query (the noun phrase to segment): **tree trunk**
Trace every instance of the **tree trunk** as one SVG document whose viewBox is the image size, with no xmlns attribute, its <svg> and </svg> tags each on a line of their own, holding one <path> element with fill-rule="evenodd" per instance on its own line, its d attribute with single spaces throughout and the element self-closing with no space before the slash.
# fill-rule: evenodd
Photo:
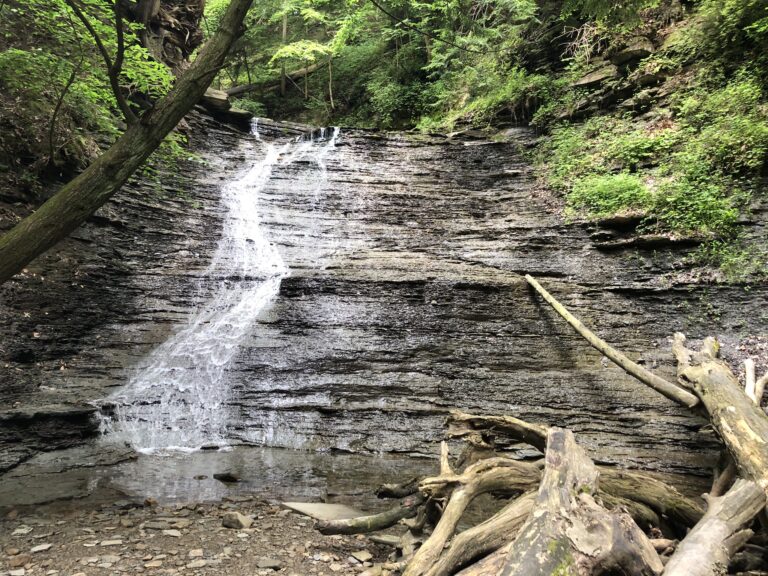
<svg viewBox="0 0 768 576">
<path fill-rule="evenodd" d="M 678 362 L 678 378 L 697 392 L 713 426 L 731 454 L 738 470 L 744 478 L 758 483 L 765 491 L 768 487 L 768 416 L 746 394 L 728 366 L 718 358 L 719 346 L 713 338 L 706 338 L 699 352 L 694 352 L 686 348 L 684 335 L 677 333 L 674 338 L 673 350 Z"/>
<path fill-rule="evenodd" d="M 738 480 L 723 497 L 708 497 L 709 508 L 703 518 L 691 531 L 681 543 L 665 568 L 664 576 L 713 576 L 725 574 L 731 557 L 752 535 L 752 531 L 744 528 L 766 504 L 766 496 L 761 487 L 752 481 Z"/>
<path fill-rule="evenodd" d="M 606 573 L 642 576 L 653 576 L 661 573 L 663 565 L 649 540 L 627 515 L 610 514 L 596 503 L 591 495 L 597 492 L 598 470 L 583 450 L 577 445 L 571 432 L 557 428 L 551 428 L 548 435 L 545 470 L 536 501 L 535 510 L 509 550 L 500 576 L 571 576 Z"/>
<path fill-rule="evenodd" d="M 187 71 L 180 76 L 169 93 L 165 96 L 137 122 L 131 125 L 108 150 L 32 214 L 20 222 L 0 240 L 0 283 L 5 282 L 32 260 L 56 244 L 79 226 L 122 187 L 135 170 L 140 167 L 184 116 L 199 100 L 215 76 L 232 44 L 242 33 L 242 22 L 253 0 L 232 0 L 215 36 L 211 38 Z"/>
</svg>

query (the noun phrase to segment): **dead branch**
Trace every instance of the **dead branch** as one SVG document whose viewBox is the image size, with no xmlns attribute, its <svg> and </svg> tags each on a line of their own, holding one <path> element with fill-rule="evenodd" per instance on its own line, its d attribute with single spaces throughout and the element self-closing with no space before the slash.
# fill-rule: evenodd
<svg viewBox="0 0 768 576">
<path fill-rule="evenodd" d="M 461 533 L 454 537 L 448 549 L 443 553 L 438 561 L 426 572 L 424 576 L 448 576 L 476 559 L 481 558 L 498 549 L 513 540 L 533 510 L 535 498 L 535 492 L 530 492 L 514 500 L 491 518 Z"/>
<path fill-rule="evenodd" d="M 524 275 L 527 281 L 555 310 L 563 318 L 592 346 L 628 373 L 655 390 L 672 400 L 689 408 L 696 406 L 699 402 L 698 398 L 686 390 L 674 384 L 663 379 L 630 360 L 622 353 L 612 347 L 589 330 L 585 325 L 553 297 L 530 275 Z"/>
<path fill-rule="evenodd" d="M 456 528 L 468 505 L 480 494 L 491 492 L 519 492 L 528 489 L 540 479 L 541 471 L 534 465 L 505 458 L 491 458 L 477 463 L 469 467 L 460 475 L 449 472 L 438 477 L 425 479 L 420 486 L 420 491 L 431 498 L 443 496 L 450 492 L 450 497 L 439 522 L 430 537 L 419 549 L 409 564 L 403 576 L 423 576 L 436 563 L 449 539 L 453 536 Z"/>
<path fill-rule="evenodd" d="M 538 449 L 543 453 L 545 449 L 548 430 L 545 426 L 529 423 L 511 416 L 488 416 L 467 414 L 456 410 L 451 412 L 446 422 L 448 429 L 446 435 L 450 438 L 459 438 L 480 430 L 490 432 L 497 432 L 519 441 L 526 443 Z"/>
<path fill-rule="evenodd" d="M 762 488 L 756 483 L 740 479 L 733 486 L 723 497 L 706 497 L 709 505 L 705 515 L 680 544 L 668 563 L 664 572 L 664 576 L 713 576 L 725 573 L 730 558 L 752 535 L 752 531 L 744 528 L 766 504 L 766 496 Z"/>
<path fill-rule="evenodd" d="M 314 527 L 322 534 L 328 535 L 339 534 L 356 534 L 373 532 L 393 526 L 403 519 L 415 516 L 420 506 L 425 502 L 425 498 L 420 495 L 404 498 L 399 505 L 381 513 L 372 515 L 340 520 L 318 521 Z"/>
</svg>

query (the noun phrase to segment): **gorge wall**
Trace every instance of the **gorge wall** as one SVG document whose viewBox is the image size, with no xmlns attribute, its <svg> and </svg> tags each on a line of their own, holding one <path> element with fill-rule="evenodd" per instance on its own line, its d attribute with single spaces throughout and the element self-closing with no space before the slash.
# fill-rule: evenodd
<svg viewBox="0 0 768 576">
<path fill-rule="evenodd" d="M 714 454 L 712 440 L 699 421 L 609 365 L 532 295 L 520 274 L 531 273 L 605 338 L 665 377 L 674 375 L 667 338 L 678 329 L 695 338 L 714 333 L 722 337 L 727 352 L 759 345 L 768 325 L 764 306 L 768 287 L 703 285 L 681 263 L 685 248 L 624 246 L 601 252 L 589 237 L 604 238 L 607 232 L 564 222 L 556 200 L 540 189 L 520 150 L 531 144 L 531 133 L 513 128 L 496 141 L 345 130 L 324 159 L 324 167 L 300 161 L 275 169 L 261 199 L 263 225 L 290 272 L 227 372 L 233 388 L 230 435 L 233 440 L 303 449 L 434 454 L 445 413 L 453 408 L 490 413 L 510 413 L 529 420 L 571 427 L 597 460 L 686 472 L 702 470 Z M 183 179 L 166 174 L 161 191 L 146 182 L 133 183 L 71 237 L 0 289 L 0 331 L 2 335 L 0 469 L 7 469 L 37 452 L 79 443 L 97 432 L 92 404 L 125 384 L 133 366 L 182 324 L 215 287 L 199 280 L 215 249 L 223 216 L 219 190 L 254 152 L 254 138 L 197 117 L 192 142 L 205 162 L 186 165 Z M 263 138 L 292 139 L 297 130 L 262 123 Z"/>
</svg>

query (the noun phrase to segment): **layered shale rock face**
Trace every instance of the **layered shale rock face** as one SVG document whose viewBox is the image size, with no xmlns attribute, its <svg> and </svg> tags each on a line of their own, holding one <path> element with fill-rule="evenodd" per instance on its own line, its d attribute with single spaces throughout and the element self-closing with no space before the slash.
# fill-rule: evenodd
<svg viewBox="0 0 768 576">
<path fill-rule="evenodd" d="M 228 370 L 232 440 L 305 449 L 432 454 L 448 409 L 519 415 L 528 420 L 572 428 L 596 459 L 680 470 L 702 469 L 712 448 L 700 422 L 606 363 L 530 292 L 520 273 L 535 274 L 554 295 L 607 339 L 664 376 L 674 377 L 667 337 L 677 329 L 696 337 L 718 331 L 735 335 L 767 331 L 762 308 L 768 289 L 708 286 L 670 281 L 681 254 L 627 246 L 602 253 L 591 244 L 589 229 L 567 223 L 537 189 L 533 172 L 519 154 L 531 136 L 522 130 L 509 132 L 504 142 L 343 131 L 335 147 L 322 158 L 276 165 L 260 199 L 263 228 L 289 270 L 274 301 L 263 310 Z M 3 414 L 2 466 L 7 467 L 37 451 L 71 444 L 95 431 L 86 402 L 105 397 L 125 384 L 138 361 L 182 325 L 216 288 L 200 277 L 215 251 L 224 216 L 219 191 L 261 148 L 251 137 L 206 123 L 198 124 L 196 142 L 206 162 L 185 168 L 189 182 L 179 190 L 158 191 L 144 184 L 129 187 L 55 252 L 44 257 L 0 291 Z M 262 137 L 286 140 L 284 133 L 263 124 Z M 50 419 L 54 435 L 34 423 Z"/>
</svg>

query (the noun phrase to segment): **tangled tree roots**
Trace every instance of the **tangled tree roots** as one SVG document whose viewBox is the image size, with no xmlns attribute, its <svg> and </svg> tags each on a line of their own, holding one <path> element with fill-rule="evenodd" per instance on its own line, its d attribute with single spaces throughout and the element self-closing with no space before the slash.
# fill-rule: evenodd
<svg viewBox="0 0 768 576">
<path fill-rule="evenodd" d="M 464 450 L 452 465 L 446 441 L 441 444 L 439 476 L 380 487 L 378 496 L 403 498 L 398 506 L 380 514 L 355 519 L 317 524 L 323 534 L 371 532 L 403 523 L 407 528 L 390 563 L 370 569 L 367 575 L 444 576 L 459 574 L 466 576 L 583 576 L 607 574 L 625 576 L 712 576 L 726 574 L 734 555 L 752 539 L 739 561 L 743 564 L 761 564 L 767 535 L 753 532 L 755 517 L 765 510 L 768 481 L 768 418 L 758 404 L 768 377 L 757 380 L 747 364 L 747 388 L 744 392 L 728 366 L 718 358 L 717 341 L 707 338 L 699 351 L 689 351 L 681 334 L 675 334 L 673 349 L 678 362 L 678 383 L 669 382 L 645 370 L 598 338 L 530 276 L 525 276 L 530 285 L 591 344 L 639 380 L 682 405 L 706 413 L 728 451 L 706 500 L 707 510 L 662 481 L 637 472 L 595 465 L 570 431 L 526 422 L 511 416 L 476 415 L 455 411 L 448 417 L 446 439 L 465 441 Z M 483 494 L 511 498 L 494 516 L 457 534 L 457 528 L 472 500 Z M 529 444 L 544 455 L 531 463 L 514 459 L 502 448 L 511 442 Z"/>
</svg>

